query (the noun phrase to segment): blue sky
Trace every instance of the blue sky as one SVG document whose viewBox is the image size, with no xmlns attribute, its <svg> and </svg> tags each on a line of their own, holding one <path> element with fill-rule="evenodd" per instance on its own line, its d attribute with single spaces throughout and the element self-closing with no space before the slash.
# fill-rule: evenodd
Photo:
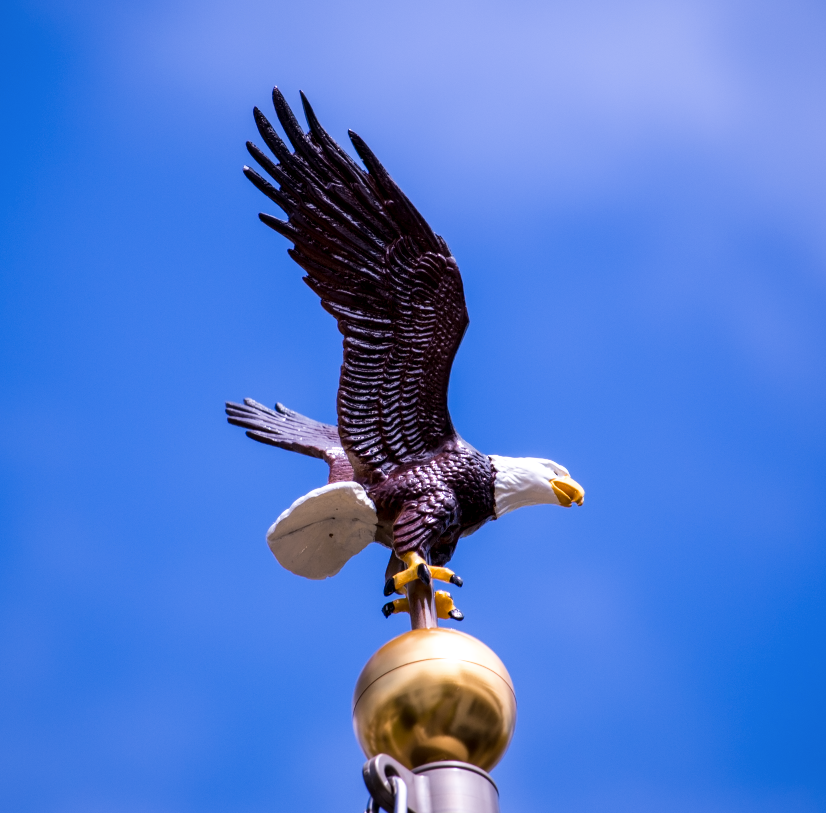
<svg viewBox="0 0 826 813">
<path fill-rule="evenodd" d="M 464 630 L 488 642 L 507 663 L 518 691 L 519 720 L 512 748 L 495 772 L 505 812 L 809 813 L 826 809 L 824 560 L 826 460 L 826 10 L 815 2 L 434 3 L 98 3 L 6 2 L 2 10 L 3 145 L 0 451 L 0 809 L 25 813 L 183 813 L 360 810 L 365 797 L 350 719 L 351 692 L 362 663 L 405 622 L 380 616 L 385 553 L 375 545 L 326 583 L 306 582 L 280 569 L 265 546 L 264 531 L 285 507 L 326 478 L 322 463 L 252 443 L 223 421 L 223 400 L 249 396 L 333 421 L 341 338 L 285 253 L 285 241 L 256 221 L 256 212 L 274 208 L 240 175 L 255 104 L 267 109 L 274 82 L 294 104 L 303 88 L 327 129 L 342 142 L 349 126 L 361 134 L 456 255 L 463 273 L 472 323 L 454 368 L 449 404 L 462 436 L 487 453 L 546 456 L 565 464 L 588 491 L 585 508 L 520 510 L 461 543 L 453 563 L 463 576 Z"/>
</svg>

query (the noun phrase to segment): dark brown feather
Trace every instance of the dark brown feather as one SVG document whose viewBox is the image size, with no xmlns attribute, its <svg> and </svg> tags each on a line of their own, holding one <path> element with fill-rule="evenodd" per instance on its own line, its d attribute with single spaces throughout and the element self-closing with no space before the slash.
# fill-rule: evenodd
<svg viewBox="0 0 826 813">
<path fill-rule="evenodd" d="M 358 475 L 367 482 L 381 480 L 397 467 L 434 454 L 456 435 L 447 408 L 447 390 L 453 359 L 468 324 L 461 277 L 456 263 L 443 240 L 435 234 L 360 137 L 351 132 L 351 140 L 368 169 L 367 173 L 325 132 L 303 94 L 302 100 L 311 131 L 305 135 L 280 91 L 273 91 L 276 114 L 295 152 L 290 151 L 263 114 L 256 108 L 255 117 L 259 132 L 280 162 L 278 166 L 251 145 L 250 154 L 281 187 L 281 192 L 247 167 L 246 176 L 287 214 L 286 223 L 264 215 L 261 219 L 293 242 L 292 258 L 307 272 L 306 282 L 320 296 L 324 308 L 336 317 L 345 341 L 338 405 L 340 439 Z"/>
<path fill-rule="evenodd" d="M 227 402 L 225 411 L 229 423 L 246 429 L 248 437 L 263 443 L 325 460 L 331 468 L 329 482 L 353 479 L 353 471 L 343 450 L 336 426 L 321 423 L 287 408 L 279 403 L 273 410 L 247 397 L 242 404 Z"/>
</svg>

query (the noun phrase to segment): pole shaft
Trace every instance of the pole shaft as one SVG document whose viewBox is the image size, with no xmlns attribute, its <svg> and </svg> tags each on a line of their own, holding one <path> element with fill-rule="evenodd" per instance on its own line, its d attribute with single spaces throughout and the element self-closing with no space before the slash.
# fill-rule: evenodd
<svg viewBox="0 0 826 813">
<path fill-rule="evenodd" d="M 411 629 L 426 629 L 438 627 L 432 583 L 426 584 L 417 579 L 408 584 L 406 590 L 409 607 Z"/>
</svg>

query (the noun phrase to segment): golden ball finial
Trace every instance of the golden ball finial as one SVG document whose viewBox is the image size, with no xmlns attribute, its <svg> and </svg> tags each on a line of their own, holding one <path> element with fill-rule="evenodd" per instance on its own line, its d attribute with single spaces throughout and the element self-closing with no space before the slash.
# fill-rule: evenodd
<svg viewBox="0 0 826 813">
<path fill-rule="evenodd" d="M 358 741 L 369 759 L 380 753 L 386 753 L 411 769 L 434 761 L 458 759 L 488 771 L 498 763 L 510 743 L 516 720 L 516 701 L 511 679 L 503 663 L 489 647 L 471 636 L 446 628 L 412 630 L 388 642 L 371 657 L 358 679 L 353 698 L 353 722 Z"/>
</svg>

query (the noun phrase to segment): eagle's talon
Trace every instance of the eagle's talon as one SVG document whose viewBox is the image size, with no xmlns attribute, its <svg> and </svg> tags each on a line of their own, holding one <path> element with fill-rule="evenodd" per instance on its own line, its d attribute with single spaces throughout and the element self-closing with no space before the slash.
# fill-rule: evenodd
<svg viewBox="0 0 826 813">
<path fill-rule="evenodd" d="M 402 598 L 386 603 L 382 608 L 382 612 L 387 619 L 390 615 L 403 612 L 409 612 L 409 604 L 407 598 Z"/>
<path fill-rule="evenodd" d="M 460 588 L 463 584 L 463 579 L 447 567 L 441 567 L 433 566 L 430 568 L 433 578 L 442 581 L 451 583 Z"/>
<path fill-rule="evenodd" d="M 431 584 L 431 571 L 426 562 L 421 556 L 414 552 L 404 554 L 400 557 L 407 567 L 403 570 L 396 573 L 385 582 L 384 595 L 389 596 L 394 592 L 404 594 L 404 587 L 411 582 L 419 579 L 426 584 Z"/>
<path fill-rule="evenodd" d="M 445 591 L 436 591 L 434 595 L 437 617 L 441 619 L 450 619 L 458 621 L 463 620 L 464 616 L 462 612 L 456 607 L 450 594 Z"/>
<path fill-rule="evenodd" d="M 389 596 L 395 592 L 403 595 L 405 586 L 418 579 L 426 585 L 430 585 L 434 579 L 452 583 L 459 587 L 463 585 L 463 580 L 451 570 L 445 567 L 431 566 L 418 554 L 414 552 L 404 554 L 400 557 L 407 567 L 401 571 L 388 578 L 384 587 L 384 595 Z"/>
</svg>

